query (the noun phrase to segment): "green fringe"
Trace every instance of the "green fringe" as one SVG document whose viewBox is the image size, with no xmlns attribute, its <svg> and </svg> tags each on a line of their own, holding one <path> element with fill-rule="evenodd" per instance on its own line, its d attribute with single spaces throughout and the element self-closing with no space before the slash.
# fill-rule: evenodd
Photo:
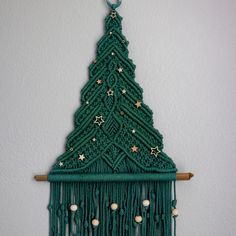
<svg viewBox="0 0 236 236">
<path fill-rule="evenodd" d="M 172 207 L 176 206 L 175 193 L 174 187 L 174 199 L 172 202 L 172 185 L 176 181 L 144 181 L 142 182 L 116 182 L 116 185 L 112 182 L 98 182 L 94 183 L 86 182 L 50 182 L 50 201 L 49 205 L 50 217 L 50 236 L 110 236 L 157 236 L 172 236 Z M 118 210 L 112 211 L 110 207 L 112 203 L 118 203 Z M 70 210 L 70 206 L 74 204 L 78 205 L 78 209 L 75 213 Z M 100 223 L 97 227 L 93 227 L 92 222 L 93 219 L 98 219 Z M 135 216 L 142 216 L 142 223 L 136 223 L 135 221 Z M 143 200 L 149 200 L 150 204 L 147 208 L 142 205 Z"/>
</svg>

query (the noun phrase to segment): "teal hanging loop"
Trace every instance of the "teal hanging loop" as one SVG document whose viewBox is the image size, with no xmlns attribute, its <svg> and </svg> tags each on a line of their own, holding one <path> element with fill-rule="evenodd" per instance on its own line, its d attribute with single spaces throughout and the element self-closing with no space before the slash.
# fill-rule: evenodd
<svg viewBox="0 0 236 236">
<path fill-rule="evenodd" d="M 108 0 L 106 0 L 107 3 L 109 7 L 113 10 L 114 10 L 120 6 L 122 1 L 123 0 L 117 0 L 116 3 L 112 3 Z"/>
</svg>

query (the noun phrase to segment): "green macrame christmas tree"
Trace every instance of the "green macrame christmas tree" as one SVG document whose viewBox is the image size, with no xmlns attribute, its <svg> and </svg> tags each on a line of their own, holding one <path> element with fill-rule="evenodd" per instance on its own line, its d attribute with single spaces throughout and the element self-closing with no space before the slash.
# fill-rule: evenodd
<svg viewBox="0 0 236 236">
<path fill-rule="evenodd" d="M 66 149 L 53 166 L 48 177 L 50 184 L 50 201 L 49 205 L 50 217 L 50 236 L 59 236 L 72 235 L 88 236 L 92 235 L 99 236 L 133 236 L 137 235 L 144 236 L 172 236 L 172 213 L 176 206 L 175 191 L 171 186 L 175 184 L 176 168 L 174 163 L 163 151 L 162 135 L 153 126 L 152 110 L 142 102 L 142 88 L 135 82 L 135 66 L 128 56 L 128 42 L 122 33 L 121 17 L 115 9 L 120 4 L 120 0 L 117 4 L 109 4 L 111 11 L 105 20 L 105 34 L 98 43 L 96 60 L 89 66 L 89 81 L 81 91 L 81 106 L 74 115 L 74 129 L 67 138 Z"/>
</svg>

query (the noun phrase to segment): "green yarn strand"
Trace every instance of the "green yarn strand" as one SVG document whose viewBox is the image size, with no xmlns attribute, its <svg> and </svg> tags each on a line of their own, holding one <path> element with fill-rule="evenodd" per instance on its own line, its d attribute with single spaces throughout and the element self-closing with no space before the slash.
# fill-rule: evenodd
<svg viewBox="0 0 236 236">
<path fill-rule="evenodd" d="M 117 3 L 116 4 L 112 4 L 109 0 L 106 0 L 107 3 L 109 7 L 113 10 L 114 10 L 120 6 L 122 1 L 123 0 L 117 0 Z"/>
<path fill-rule="evenodd" d="M 50 183 L 51 188 L 50 207 L 50 217 L 51 221 L 50 236 L 61 235 L 92 235 L 103 236 L 105 235 L 120 236 L 146 235 L 151 236 L 162 235 L 167 236 L 171 235 L 171 228 L 166 226 L 171 223 L 172 218 L 171 213 L 171 201 L 172 194 L 171 187 L 171 181 L 166 184 L 166 182 L 130 182 L 114 184 L 110 182 L 96 183 L 62 183 L 56 182 Z M 91 224 L 94 219 L 99 220 L 99 224 L 96 228 Z M 69 208 L 76 203 L 79 208 L 74 212 Z M 111 209 L 111 203 L 116 203 L 119 207 L 115 210 Z M 141 215 L 142 222 L 136 222 L 134 218 Z M 149 199 L 150 206 L 144 206 L 143 201 Z"/>
</svg>

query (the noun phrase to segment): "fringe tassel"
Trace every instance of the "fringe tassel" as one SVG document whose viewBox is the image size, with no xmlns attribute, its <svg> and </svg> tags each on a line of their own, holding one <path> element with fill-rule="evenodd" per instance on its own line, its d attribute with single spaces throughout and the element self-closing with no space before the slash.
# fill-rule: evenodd
<svg viewBox="0 0 236 236">
<path fill-rule="evenodd" d="M 175 182 L 171 181 L 153 181 L 151 182 L 127 182 L 123 183 L 101 182 L 94 183 L 64 182 L 54 182 L 50 183 L 50 202 L 48 207 L 50 212 L 50 236 L 131 236 L 172 236 L 172 210 L 176 205 Z M 119 207 L 115 210 L 111 209 L 111 203 L 116 203 Z M 144 206 L 143 201 L 146 200 L 150 201 L 150 206 Z M 71 205 L 75 205 L 79 208 L 75 211 L 71 210 Z M 94 219 L 99 222 L 98 227 L 92 224 Z M 174 216 L 174 236 L 176 236 L 176 225 Z M 142 221 L 138 224 L 136 217 L 141 216 Z M 172 190 L 172 183 L 174 187 Z M 174 194 L 171 193 L 173 189 Z"/>
</svg>

